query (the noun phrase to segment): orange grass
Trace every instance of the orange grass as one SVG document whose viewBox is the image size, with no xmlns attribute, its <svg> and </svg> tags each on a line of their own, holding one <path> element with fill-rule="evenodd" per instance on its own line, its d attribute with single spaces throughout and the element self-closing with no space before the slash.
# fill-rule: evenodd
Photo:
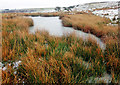
<svg viewBox="0 0 120 85">
<path fill-rule="evenodd" d="M 67 27 L 71 26 L 75 29 L 77 30 L 81 30 L 88 33 L 91 33 L 97 36 L 97 37 L 101 37 L 107 35 L 113 35 L 117 33 L 118 27 L 116 26 L 117 27 L 109 26 L 105 25 L 111 22 L 110 21 L 110 20 L 106 18 L 102 18 L 98 16 L 87 14 L 76 14 L 74 15 L 67 15 L 62 18 L 62 22 L 64 26 L 69 26 Z"/>
<path fill-rule="evenodd" d="M 5 19 L 10 19 L 20 16 L 34 16 L 32 17 L 37 16 L 49 17 L 58 16 L 62 13 L 58 12 L 53 12 L 49 13 L 2 13 L 2 18 Z"/>
<path fill-rule="evenodd" d="M 28 30 L 29 26 L 33 26 L 33 22 L 31 19 L 27 18 L 22 18 L 18 17 L 16 18 L 10 19 L 6 19 L 4 18 L 2 25 L 3 25 L 2 32 L 3 37 L 2 42 L 3 47 L 2 52 L 2 63 L 3 63 L 8 67 L 6 71 L 2 71 L 2 79 L 3 79 L 2 83 L 22 83 L 23 81 L 26 83 L 86 83 L 88 82 L 90 77 L 101 77 L 105 71 L 110 71 L 113 77 L 113 82 L 118 82 L 120 78 L 119 74 L 120 74 L 119 70 L 120 66 L 119 61 L 119 53 L 116 40 L 114 43 L 110 40 L 110 41 L 106 43 L 107 47 L 105 51 L 103 52 L 93 39 L 89 39 L 88 41 L 84 41 L 80 38 L 77 37 L 73 34 L 66 36 L 58 37 L 50 36 L 48 32 L 37 32 L 34 34 L 29 34 Z M 15 69 L 13 69 L 13 65 L 9 66 L 9 62 L 13 63 L 13 62 L 18 60 L 21 60 L 22 62 L 19 66 L 17 70 L 17 74 L 14 74 Z M 108 40 L 110 39 L 108 36 Z"/>
</svg>

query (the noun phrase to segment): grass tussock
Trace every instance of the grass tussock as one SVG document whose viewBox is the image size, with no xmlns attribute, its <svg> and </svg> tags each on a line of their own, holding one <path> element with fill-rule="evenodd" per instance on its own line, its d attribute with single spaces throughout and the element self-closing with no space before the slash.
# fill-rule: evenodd
<svg viewBox="0 0 120 85">
<path fill-rule="evenodd" d="M 22 15 L 26 16 L 30 16 L 34 17 L 37 16 L 48 17 L 52 17 L 59 16 L 61 14 L 58 12 L 52 12 L 48 13 L 25 13 Z"/>
<path fill-rule="evenodd" d="M 24 45 L 24 40 L 23 42 L 24 35 L 28 33 L 28 27 L 33 25 L 33 23 L 32 19 L 26 18 L 22 18 L 18 17 L 20 18 L 11 19 L 7 19 L 3 20 L 2 27 L 3 25 L 2 34 L 2 39 L 3 37 L 2 44 L 3 45 L 2 50 L 3 50 L 2 55 L 3 60 L 7 61 L 15 58 L 16 56 L 17 58 L 16 53 L 19 57 L 20 55 L 20 51 L 21 51 L 25 50 L 20 47 L 26 48 Z M 19 37 L 19 38 L 17 37 L 18 35 Z"/>
<path fill-rule="evenodd" d="M 74 15 L 66 15 L 62 18 L 62 22 L 64 26 L 72 27 L 77 30 L 81 30 L 88 33 L 91 33 L 97 36 L 97 37 L 101 37 L 107 35 L 112 35 L 117 34 L 118 27 L 108 26 L 106 24 L 110 23 L 110 20 L 106 18 L 102 18 L 98 16 L 87 14 L 76 14 Z"/>
<path fill-rule="evenodd" d="M 12 19 L 16 17 L 25 16 L 30 16 L 34 17 L 38 16 L 47 17 L 53 17 L 58 16 L 62 13 L 58 12 L 52 12 L 50 13 L 2 13 L 2 18 L 5 19 Z"/>
<path fill-rule="evenodd" d="M 118 9 L 118 7 L 113 8 L 107 7 L 105 8 L 98 8 L 93 10 L 93 11 L 100 10 L 107 10 L 114 9 Z"/>
<path fill-rule="evenodd" d="M 107 43 L 107 48 L 104 53 L 93 39 L 89 39 L 88 41 L 84 41 L 80 38 L 77 37 L 73 34 L 66 36 L 58 37 L 50 36 L 48 32 L 37 31 L 35 34 L 29 34 L 28 30 L 29 26 L 32 26 L 33 24 L 32 20 L 28 18 L 16 18 L 12 19 L 4 19 L 2 25 L 3 23 L 2 33 L 3 37 L 2 42 L 3 46 L 2 55 L 2 63 L 7 67 L 8 67 L 6 70 L 2 71 L 2 79 L 3 79 L 2 83 L 22 83 L 23 81 L 26 83 L 87 83 L 89 82 L 89 78 L 92 77 L 94 78 L 104 76 L 103 73 L 107 71 L 109 72 L 107 73 L 111 72 L 112 76 L 112 82 L 118 82 L 120 78 L 119 74 L 119 68 L 120 68 L 118 51 L 117 42 L 113 43 Z M 12 63 L 19 60 L 21 60 L 21 64 L 19 65 L 18 69 L 13 69 Z M 14 72 L 17 71 L 16 75 Z M 10 66 L 9 63 L 11 63 L 11 64 Z"/>
</svg>

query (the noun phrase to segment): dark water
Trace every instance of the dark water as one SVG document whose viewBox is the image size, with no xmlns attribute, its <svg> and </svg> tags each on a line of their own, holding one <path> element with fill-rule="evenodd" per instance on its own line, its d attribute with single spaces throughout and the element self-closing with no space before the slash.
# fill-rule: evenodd
<svg viewBox="0 0 120 85">
<path fill-rule="evenodd" d="M 75 30 L 71 27 L 64 27 L 62 24 L 60 19 L 58 18 L 60 17 L 42 17 L 38 16 L 40 17 L 29 17 L 32 18 L 34 22 L 34 26 L 32 27 L 30 27 L 30 33 L 35 33 L 36 30 L 44 30 L 48 31 L 50 35 L 59 36 L 66 35 L 67 33 L 67 35 L 74 32 L 77 36 L 83 38 L 84 40 L 88 40 L 86 39 L 91 38 L 95 40 L 102 49 L 105 49 L 106 45 L 105 47 L 105 44 L 101 41 L 102 40 L 97 37 L 91 34 L 86 33 L 81 31 Z"/>
</svg>

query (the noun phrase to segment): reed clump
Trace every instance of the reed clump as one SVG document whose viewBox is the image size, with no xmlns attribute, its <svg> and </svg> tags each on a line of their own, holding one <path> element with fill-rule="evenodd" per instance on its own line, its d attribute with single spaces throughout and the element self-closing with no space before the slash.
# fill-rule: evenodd
<svg viewBox="0 0 120 85">
<path fill-rule="evenodd" d="M 29 83 L 87 83 L 89 82 L 89 78 L 92 77 L 94 78 L 104 76 L 103 73 L 107 71 L 107 70 L 111 71 L 111 73 L 113 77 L 113 82 L 118 82 L 119 78 L 120 78 L 118 74 L 119 74 L 119 58 L 117 54 L 118 52 L 118 48 L 116 48 L 117 45 L 113 43 L 107 43 L 107 48 L 104 53 L 94 40 L 90 39 L 88 41 L 84 41 L 80 38 L 77 37 L 73 34 L 67 35 L 69 36 L 64 36 L 60 37 L 50 36 L 48 32 L 40 31 L 38 31 L 34 34 L 30 34 L 28 30 L 29 26 L 33 26 L 33 21 L 29 18 L 25 18 L 15 17 L 17 18 L 9 19 L 4 19 L 2 24 L 3 24 L 2 32 L 3 38 L 2 42 L 3 46 L 2 55 L 2 63 L 7 67 L 9 67 L 7 69 L 2 71 L 2 79 L 3 79 L 2 83 L 24 83 L 22 82 Z M 21 62 L 17 69 L 14 69 L 12 64 L 14 61 L 18 61 L 19 59 Z M 16 74 L 13 72 L 17 71 L 17 73 Z"/>
<path fill-rule="evenodd" d="M 20 17 L 21 15 L 21 17 L 26 16 L 30 16 L 34 17 L 38 16 L 47 17 L 53 17 L 58 16 L 62 13 L 58 12 L 49 12 L 51 13 L 47 12 L 49 13 L 2 13 L 2 18 L 5 19 L 12 19 L 16 17 Z"/>
<path fill-rule="evenodd" d="M 82 30 L 82 31 L 96 35 L 98 37 L 102 37 L 106 35 L 112 35 L 112 36 L 117 33 L 118 27 L 116 26 L 117 27 L 111 26 L 110 26 L 105 25 L 111 22 L 110 19 L 105 18 L 101 18 L 101 17 L 89 14 L 77 14 L 73 15 L 66 15 L 62 17 L 62 21 L 63 25 L 68 27 L 72 27 L 77 30 Z"/>
<path fill-rule="evenodd" d="M 59 16 L 61 14 L 58 12 L 51 12 L 49 13 L 23 13 L 24 16 L 30 16 L 34 17 L 37 16 L 48 17 L 52 17 Z"/>
</svg>

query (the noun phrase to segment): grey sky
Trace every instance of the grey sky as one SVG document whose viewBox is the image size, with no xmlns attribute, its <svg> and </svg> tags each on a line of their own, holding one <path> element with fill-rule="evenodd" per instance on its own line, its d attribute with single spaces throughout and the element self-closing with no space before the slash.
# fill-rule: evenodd
<svg viewBox="0 0 120 85">
<path fill-rule="evenodd" d="M 63 6 L 67 6 L 80 4 L 92 2 L 108 1 L 119 1 L 117 0 L 0 0 L 0 9 L 4 9 L 9 8 L 9 9 L 13 8 L 11 9 L 20 8 L 43 8 L 46 7 L 44 8 L 50 7 Z"/>
</svg>

